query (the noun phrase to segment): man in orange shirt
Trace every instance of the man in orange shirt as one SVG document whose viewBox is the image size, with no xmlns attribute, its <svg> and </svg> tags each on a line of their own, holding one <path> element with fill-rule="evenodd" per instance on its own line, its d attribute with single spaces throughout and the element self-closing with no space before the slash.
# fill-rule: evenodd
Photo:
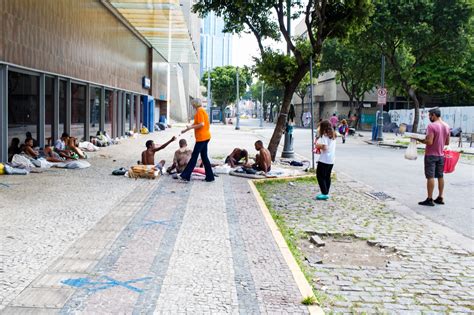
<svg viewBox="0 0 474 315">
<path fill-rule="evenodd" d="M 194 119 L 194 123 L 182 131 L 180 132 L 183 134 L 192 129 L 194 129 L 196 142 L 191 158 L 184 171 L 180 174 L 180 178 L 185 181 L 189 181 L 191 177 L 191 174 L 196 165 L 199 154 L 201 155 L 201 158 L 204 165 L 206 175 L 205 179 L 207 182 L 211 182 L 215 180 L 211 164 L 208 155 L 208 144 L 211 138 L 209 118 L 206 112 L 202 107 L 201 99 L 194 99 L 191 104 L 195 108 L 196 112 Z"/>
</svg>

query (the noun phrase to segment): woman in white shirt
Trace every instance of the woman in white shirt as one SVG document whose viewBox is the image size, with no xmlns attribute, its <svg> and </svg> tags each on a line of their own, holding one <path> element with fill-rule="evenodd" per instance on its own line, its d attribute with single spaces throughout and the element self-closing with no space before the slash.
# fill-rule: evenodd
<svg viewBox="0 0 474 315">
<path fill-rule="evenodd" d="M 318 200 L 325 200 L 329 199 L 329 193 L 331 182 L 331 174 L 332 170 L 335 160 L 336 138 L 336 134 L 332 126 L 330 121 L 326 120 L 322 120 L 319 125 L 319 135 L 321 135 L 316 144 L 316 149 L 321 152 L 317 167 L 316 174 L 319 186 L 320 186 L 321 194 L 317 195 L 316 198 Z"/>
</svg>

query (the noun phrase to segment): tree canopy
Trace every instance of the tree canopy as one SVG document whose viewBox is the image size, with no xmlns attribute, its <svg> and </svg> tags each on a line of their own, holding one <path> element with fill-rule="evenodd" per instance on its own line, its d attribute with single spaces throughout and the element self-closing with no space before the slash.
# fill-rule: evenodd
<svg viewBox="0 0 474 315">
<path fill-rule="evenodd" d="M 323 50 L 323 55 L 321 63 L 321 71 L 336 71 L 336 79 L 343 89 L 349 98 L 350 110 L 354 113 L 354 108 L 359 110 L 364 100 L 364 95 L 373 89 L 379 81 L 381 55 L 377 48 L 367 42 L 364 33 L 360 34 L 354 33 L 347 40 L 333 39 L 326 41 Z"/>
<path fill-rule="evenodd" d="M 323 44 L 327 38 L 340 37 L 345 37 L 350 29 L 355 29 L 366 23 L 372 7 L 369 0 L 310 0 L 306 1 L 298 0 L 289 1 L 281 0 L 261 0 L 257 1 L 239 0 L 200 0 L 193 6 L 194 11 L 204 16 L 213 11 L 217 15 L 223 17 L 225 22 L 225 31 L 233 33 L 249 32 L 255 36 L 260 50 L 260 55 L 256 70 L 264 81 L 276 86 L 272 81 L 282 84 L 283 94 L 281 109 L 276 126 L 268 147 L 274 160 L 287 120 L 287 116 L 293 95 L 298 85 L 308 71 L 310 57 L 315 61 L 319 60 Z M 306 28 L 305 41 L 292 36 L 290 29 L 284 20 L 289 17 L 292 21 L 304 16 Z M 269 45 L 265 46 L 265 39 L 279 40 L 283 39 L 291 53 L 291 57 L 282 52 L 273 50 Z M 287 3 L 292 4 L 287 9 Z"/>
<path fill-rule="evenodd" d="M 221 108 L 223 114 L 224 113 L 225 107 L 230 104 L 235 102 L 237 97 L 236 93 L 237 89 L 236 82 L 237 84 L 237 70 L 239 73 L 239 95 L 242 96 L 251 82 L 251 75 L 248 68 L 237 68 L 233 66 L 225 66 L 221 67 L 215 67 L 210 71 L 211 85 L 211 92 L 212 102 Z M 201 80 L 201 84 L 207 87 L 209 71 L 205 71 Z M 207 90 L 203 95 L 207 97 Z"/>
<path fill-rule="evenodd" d="M 471 0 L 451 0 L 447 1 L 435 0 L 413 0 L 409 1 L 401 0 L 374 0 L 375 12 L 371 19 L 371 23 L 365 33 L 369 42 L 378 47 L 380 52 L 386 56 L 388 65 L 389 77 L 392 85 L 397 85 L 403 89 L 414 102 L 415 110 L 415 119 L 413 130 L 416 131 L 419 118 L 420 93 L 443 93 L 447 86 L 446 81 L 458 72 L 463 60 L 462 53 L 469 49 L 469 35 L 470 29 L 469 22 L 472 17 L 473 5 Z"/>
</svg>

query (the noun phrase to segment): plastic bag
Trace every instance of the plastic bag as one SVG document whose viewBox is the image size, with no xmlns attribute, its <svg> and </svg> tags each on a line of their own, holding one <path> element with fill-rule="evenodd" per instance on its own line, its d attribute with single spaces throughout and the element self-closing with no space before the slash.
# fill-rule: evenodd
<svg viewBox="0 0 474 315">
<path fill-rule="evenodd" d="M 454 172 L 455 168 L 460 157 L 460 152 L 453 151 L 448 147 L 444 152 L 444 173 L 450 173 Z"/>
<path fill-rule="evenodd" d="M 412 160 L 416 160 L 418 156 L 417 149 L 416 140 L 411 139 L 410 144 L 409 144 L 405 153 L 405 159 Z"/>
<path fill-rule="evenodd" d="M 23 155 L 19 154 L 15 154 L 12 159 L 12 166 L 15 168 L 30 169 L 35 168 L 35 166 L 28 158 Z"/>
</svg>

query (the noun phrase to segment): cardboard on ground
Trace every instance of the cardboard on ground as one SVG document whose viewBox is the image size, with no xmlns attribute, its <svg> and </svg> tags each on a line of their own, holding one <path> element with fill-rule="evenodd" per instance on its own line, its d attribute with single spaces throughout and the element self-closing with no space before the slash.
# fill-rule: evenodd
<svg viewBox="0 0 474 315">
<path fill-rule="evenodd" d="M 427 137 L 426 136 L 425 134 L 421 134 L 415 133 L 405 132 L 403 137 L 414 138 L 418 140 L 423 140 Z"/>
</svg>

